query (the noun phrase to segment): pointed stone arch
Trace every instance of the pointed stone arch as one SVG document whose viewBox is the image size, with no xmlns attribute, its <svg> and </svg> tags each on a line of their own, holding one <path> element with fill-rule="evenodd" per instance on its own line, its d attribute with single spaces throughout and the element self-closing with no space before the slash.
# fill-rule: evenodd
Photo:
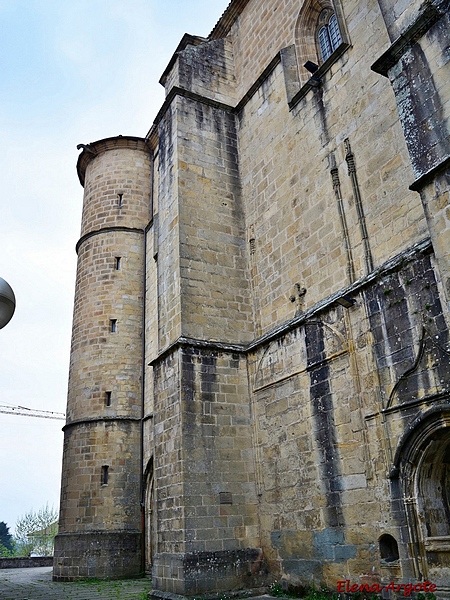
<svg viewBox="0 0 450 600">
<path fill-rule="evenodd" d="M 323 351 L 327 360 L 331 360 L 348 352 L 348 345 L 343 331 L 328 323 L 318 320 L 305 323 L 300 327 L 289 332 L 283 336 L 272 341 L 264 348 L 257 364 L 254 380 L 254 391 L 258 390 L 298 375 L 306 371 L 317 362 L 323 362 L 323 357 L 321 351 L 317 350 L 317 356 L 314 355 L 314 351 L 310 350 L 313 354 L 308 358 L 306 346 L 306 337 L 315 338 L 319 331 L 324 345 Z"/>
<path fill-rule="evenodd" d="M 439 578 L 448 576 L 450 570 L 450 403 L 446 402 L 421 413 L 411 422 L 400 439 L 395 454 L 393 468 L 390 475 L 394 502 L 406 518 L 406 525 L 403 532 L 403 540 L 407 541 L 414 577 L 427 578 L 438 583 Z"/>
<path fill-rule="evenodd" d="M 295 28 L 295 44 L 299 71 L 300 83 L 303 84 L 310 78 L 310 74 L 302 66 L 308 61 L 321 65 L 323 62 L 321 56 L 318 38 L 318 32 L 320 28 L 325 22 L 329 20 L 331 14 L 335 14 L 342 42 L 346 49 L 349 44 L 341 9 L 337 0 L 304 0 L 298 16 Z"/>
<path fill-rule="evenodd" d="M 448 366 L 450 362 L 450 352 L 441 344 L 423 326 L 419 345 L 413 365 L 403 373 L 394 386 L 390 394 L 385 409 L 389 409 L 393 406 L 430 398 L 436 400 L 440 397 L 444 397 L 450 393 L 450 371 Z"/>
</svg>

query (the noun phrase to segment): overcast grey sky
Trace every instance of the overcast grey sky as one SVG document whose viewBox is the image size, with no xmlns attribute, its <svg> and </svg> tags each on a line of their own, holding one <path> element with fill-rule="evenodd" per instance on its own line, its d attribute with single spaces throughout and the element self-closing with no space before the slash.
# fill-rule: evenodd
<svg viewBox="0 0 450 600">
<path fill-rule="evenodd" d="M 16 295 L 17 309 L 12 321 L 0 332 L 0 405 L 19 405 L 40 410 L 65 412 L 76 259 L 75 247 L 79 234 L 83 192 L 76 175 L 77 145 L 116 135 L 145 136 L 163 100 L 164 92 L 158 81 L 184 32 L 207 37 L 230 0 L 5 0 L 0 0 L 0 129 L 2 153 L 0 159 L 0 274 L 12 287 Z M 13 531 L 17 518 L 31 509 L 37 510 L 47 503 L 58 509 L 61 465 L 63 421 L 0 414 L 0 521 L 5 521 Z"/>
</svg>

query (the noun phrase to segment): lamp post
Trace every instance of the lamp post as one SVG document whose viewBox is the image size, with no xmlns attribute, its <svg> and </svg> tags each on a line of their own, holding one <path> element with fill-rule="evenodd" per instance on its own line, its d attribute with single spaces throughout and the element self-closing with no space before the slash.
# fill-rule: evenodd
<svg viewBox="0 0 450 600">
<path fill-rule="evenodd" d="M 12 289 L 8 283 L 4 279 L 0 277 L 0 329 L 4 327 L 11 319 L 14 313 L 16 305 L 15 295 Z"/>
</svg>

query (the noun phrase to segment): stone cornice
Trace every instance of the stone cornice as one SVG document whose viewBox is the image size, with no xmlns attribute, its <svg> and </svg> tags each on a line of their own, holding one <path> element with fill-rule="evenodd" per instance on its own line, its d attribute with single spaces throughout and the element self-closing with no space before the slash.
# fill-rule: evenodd
<svg viewBox="0 0 450 600">
<path fill-rule="evenodd" d="M 234 353 L 245 353 L 248 347 L 244 344 L 233 344 L 216 341 L 202 340 L 180 336 L 175 342 L 171 344 L 159 354 L 156 358 L 149 362 L 149 366 L 156 366 L 159 362 L 179 348 L 184 347 L 206 349 L 210 351 Z"/>
<path fill-rule="evenodd" d="M 346 42 L 342 42 L 324 63 L 323 62 L 314 74 L 298 91 L 288 103 L 289 109 L 293 110 L 298 103 L 302 100 L 311 89 L 316 89 L 320 83 L 321 78 L 330 68 L 346 51 L 351 46 Z"/>
<path fill-rule="evenodd" d="M 77 255 L 81 245 L 88 239 L 95 236 L 106 233 L 115 232 L 126 232 L 131 233 L 146 234 L 146 229 L 133 228 L 122 226 L 110 226 L 89 232 L 81 237 L 78 241 L 75 248 Z"/>
<path fill-rule="evenodd" d="M 320 301 L 304 312 L 282 323 L 256 339 L 246 344 L 234 344 L 216 341 L 194 339 L 181 336 L 166 348 L 155 358 L 149 362 L 149 366 L 154 366 L 170 354 L 181 347 L 190 347 L 206 349 L 213 351 L 245 354 L 256 350 L 261 346 L 265 345 L 281 337 L 290 331 L 295 329 L 334 305 L 344 296 L 355 296 L 378 279 L 398 270 L 407 263 L 413 261 L 420 255 L 430 254 L 433 250 L 430 238 L 426 238 L 388 260 L 368 274 L 346 287 L 341 289 Z"/>
<path fill-rule="evenodd" d="M 371 67 L 373 71 L 387 77 L 390 69 L 397 64 L 401 58 L 432 26 L 436 22 L 443 16 L 445 10 L 448 10 L 449 0 L 444 0 L 438 8 L 429 0 L 424 3 L 422 11 L 411 25 L 395 40 L 387 51 L 379 57 Z"/>
<path fill-rule="evenodd" d="M 83 187 L 85 182 L 85 174 L 87 166 L 95 157 L 104 152 L 111 150 L 126 148 L 132 149 L 143 150 L 151 152 L 146 139 L 137 137 L 119 135 L 119 136 L 102 139 L 88 144 L 78 144 L 77 149 L 83 149 L 77 160 L 77 171 L 80 182 Z"/>
<path fill-rule="evenodd" d="M 154 151 L 156 150 L 158 143 L 158 126 L 172 102 L 177 96 L 188 98 L 201 103 L 207 105 L 229 112 L 234 112 L 234 107 L 214 100 L 191 91 L 177 86 L 173 86 L 164 101 L 156 116 L 153 124 L 146 137 L 149 147 Z"/>
<path fill-rule="evenodd" d="M 410 190 L 420 192 L 420 190 L 428 184 L 435 179 L 438 174 L 443 171 L 450 168 L 450 156 L 447 156 L 437 165 L 425 173 L 410 185 L 409 188 Z"/>
<path fill-rule="evenodd" d="M 244 95 L 238 103 L 233 109 L 235 113 L 239 113 L 258 90 L 261 86 L 269 77 L 276 67 L 281 61 L 281 54 L 279 51 L 274 57 L 249 89 Z"/>
<path fill-rule="evenodd" d="M 65 423 L 67 424 L 61 429 L 64 431 L 71 428 L 79 425 L 92 424 L 102 423 L 123 422 L 130 422 L 141 423 L 141 417 L 111 416 L 101 416 L 99 417 L 94 417 L 90 418 L 78 419 Z"/>
<path fill-rule="evenodd" d="M 173 86 L 165 99 L 163 104 L 157 114 L 153 124 L 146 137 L 149 147 L 155 152 L 158 144 L 158 126 L 172 102 L 174 98 L 179 96 L 193 100 L 205 105 L 236 114 L 241 111 L 263 83 L 270 75 L 276 67 L 281 61 L 281 56 L 279 51 L 260 75 L 255 82 L 243 96 L 239 102 L 234 106 L 223 103 L 177 86 Z"/>
</svg>

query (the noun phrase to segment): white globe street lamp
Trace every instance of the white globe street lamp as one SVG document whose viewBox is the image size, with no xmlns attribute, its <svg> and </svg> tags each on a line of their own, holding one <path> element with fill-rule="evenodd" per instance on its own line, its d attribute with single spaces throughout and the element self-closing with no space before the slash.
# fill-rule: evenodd
<svg viewBox="0 0 450 600">
<path fill-rule="evenodd" d="M 16 305 L 15 295 L 12 289 L 8 283 L 4 279 L 0 277 L 0 329 L 4 327 L 11 319 L 14 313 Z"/>
</svg>

